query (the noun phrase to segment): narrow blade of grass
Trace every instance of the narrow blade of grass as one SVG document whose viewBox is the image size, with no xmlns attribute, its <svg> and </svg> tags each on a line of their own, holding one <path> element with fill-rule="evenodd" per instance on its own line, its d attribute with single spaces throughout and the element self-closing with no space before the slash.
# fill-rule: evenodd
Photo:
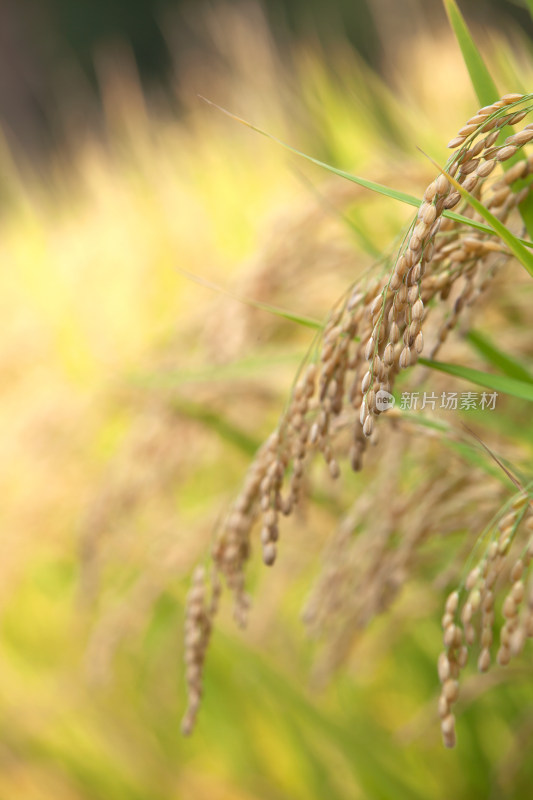
<svg viewBox="0 0 533 800">
<path fill-rule="evenodd" d="M 448 179 L 464 198 L 486 221 L 503 241 L 507 244 L 512 253 L 533 278 L 533 255 L 509 229 L 486 208 L 480 201 L 467 191 L 450 175 L 437 164 L 434 160 L 427 156 L 430 160 Z"/>
<path fill-rule="evenodd" d="M 353 233 L 361 249 L 374 258 L 380 258 L 382 253 L 367 234 L 364 226 L 359 224 L 344 213 L 333 204 L 319 190 L 299 169 L 293 168 L 294 173 L 298 179 L 316 198 L 322 207 L 338 219 L 348 226 Z"/>
<path fill-rule="evenodd" d="M 431 368 L 460 378 L 494 391 L 503 393 L 521 399 L 533 402 L 533 384 L 506 376 L 496 375 L 477 370 L 472 369 L 468 367 L 420 358 L 419 363 Z"/>
<path fill-rule="evenodd" d="M 486 335 L 478 331 L 472 330 L 465 336 L 475 349 L 491 364 L 509 377 L 528 383 L 533 383 L 533 377 L 530 373 L 521 363 L 511 356 L 497 348 Z"/>
<path fill-rule="evenodd" d="M 499 92 L 493 80 L 473 39 L 455 0 L 444 0 L 444 5 L 452 28 L 458 43 L 473 86 L 481 106 L 489 105 L 499 98 Z"/>
<path fill-rule="evenodd" d="M 526 5 L 529 11 L 531 17 L 533 20 L 533 0 L 525 0 Z"/>
<path fill-rule="evenodd" d="M 227 116 L 276 143 L 291 152 L 328 171 L 374 192 L 414 207 L 419 208 L 422 201 L 411 195 L 367 179 L 362 178 L 332 166 L 313 157 L 284 142 L 275 136 L 254 125 L 204 97 L 199 95 L 200 99 L 223 113 Z M 445 211 L 443 216 L 495 236 L 494 230 L 488 226 L 452 211 Z M 516 239 L 525 246 L 533 248 L 533 242 L 523 239 Z"/>
<path fill-rule="evenodd" d="M 460 214 L 451 211 L 447 211 L 442 215 L 462 224 L 464 224 L 491 235 L 497 235 L 495 231 L 490 227 L 482 223 L 470 219 Z M 516 241 L 517 241 L 524 246 L 529 248 L 533 248 L 533 241 L 528 240 L 515 236 Z"/>
<path fill-rule="evenodd" d="M 226 295 L 239 302 L 296 323 L 302 326 L 317 330 L 323 330 L 323 323 L 312 318 L 269 304 L 247 298 L 241 297 L 218 285 L 201 277 L 177 267 L 175 268 L 185 277 L 205 287 Z"/>
<path fill-rule="evenodd" d="M 212 383 L 216 381 L 249 381 L 251 377 L 257 374 L 264 376 L 265 372 L 271 370 L 278 370 L 285 366 L 294 366 L 302 361 L 301 347 L 293 352 L 270 354 L 241 359 L 223 364 L 211 364 L 197 368 L 183 369 L 168 369 L 146 373 L 140 372 L 131 374 L 129 378 L 132 384 L 149 388 L 162 388 L 175 387 L 191 383 Z"/>
<path fill-rule="evenodd" d="M 253 457 L 261 445 L 261 441 L 252 437 L 229 420 L 223 417 L 221 413 L 203 405 L 186 401 L 182 399 L 177 399 L 172 404 L 177 413 L 204 424 L 216 433 L 225 441 L 235 447 L 248 457 Z"/>
<path fill-rule="evenodd" d="M 416 426 L 428 428 L 442 434 L 441 442 L 457 453 L 466 461 L 476 467 L 478 467 L 484 471 L 489 475 L 507 483 L 502 477 L 501 470 L 495 467 L 482 456 L 477 448 L 474 447 L 469 440 L 464 441 L 459 438 L 460 433 L 445 422 L 428 417 L 421 413 L 414 413 L 403 410 L 400 410 L 401 416 Z"/>
<path fill-rule="evenodd" d="M 471 35 L 464 19 L 457 5 L 456 0 L 443 0 L 449 20 L 458 42 L 473 86 L 481 105 L 487 105 L 499 98 L 499 92 L 481 55 Z M 533 239 L 533 196 L 528 196 L 518 207 L 529 235 Z M 528 7 L 533 17 L 533 0 L 527 0 Z M 514 161 L 511 159 L 503 165 L 506 170 L 511 167 Z M 505 137 L 503 132 L 500 136 L 500 142 Z"/>
<path fill-rule="evenodd" d="M 523 488 L 519 482 L 509 469 L 508 469 L 496 455 L 474 431 L 470 429 L 467 425 L 463 423 L 463 426 L 468 433 L 476 440 L 477 440 L 485 451 L 492 459 L 509 479 L 518 490 L 523 490 Z"/>
<path fill-rule="evenodd" d="M 419 206 L 421 201 L 414 197 L 408 194 L 369 180 L 359 177 L 314 158 L 297 149 L 273 135 L 256 126 L 215 103 L 200 95 L 201 99 L 236 121 L 256 132 L 275 142 L 291 152 L 328 171 L 373 191 L 388 197 L 410 205 Z"/>
</svg>

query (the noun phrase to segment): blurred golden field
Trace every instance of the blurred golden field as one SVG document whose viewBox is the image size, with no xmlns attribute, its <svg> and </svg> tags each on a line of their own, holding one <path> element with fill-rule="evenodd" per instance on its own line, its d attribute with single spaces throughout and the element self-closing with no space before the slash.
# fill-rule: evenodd
<svg viewBox="0 0 533 800">
<path fill-rule="evenodd" d="M 182 612 L 193 566 L 207 557 L 214 530 L 239 487 L 251 458 L 282 412 L 297 368 L 313 340 L 313 331 L 240 300 L 257 301 L 321 320 L 349 284 L 397 246 L 413 210 L 314 168 L 198 100 L 202 94 L 315 157 L 419 197 L 436 170 L 416 146 L 443 164 L 446 143 L 478 106 L 451 32 L 423 28 L 385 57 L 384 80 L 372 72 L 340 37 L 334 60 L 311 41 L 292 51 L 290 68 L 279 60 L 258 8 L 239 14 L 229 5 L 203 21 L 225 68 L 192 59 L 176 84 L 182 115 L 144 96 L 126 49 L 102 56 L 99 73 L 106 117 L 104 135 L 76 133 L 70 153 L 40 169 L 1 147 L 0 302 L 3 323 L 0 468 L 2 541 L 0 565 L 0 798 L 32 800 L 300 800 L 331 798 L 526 798 L 532 782 L 531 646 L 514 666 L 466 679 L 458 722 L 460 748 L 449 753 L 441 747 L 436 705 L 443 596 L 486 523 L 486 503 L 501 504 L 510 494 L 498 470 L 479 451 L 471 461 L 453 438 L 413 426 L 393 433 L 383 450 L 375 449 L 364 472 L 333 483 L 317 464 L 309 505 L 286 526 L 281 557 L 271 573 L 254 557 L 248 577 L 253 603 L 249 628 L 239 632 L 224 604 L 206 667 L 206 695 L 195 734 L 183 739 L 179 723 L 185 707 Z M 300 617 L 339 521 L 358 498 L 364 535 L 371 538 L 376 511 L 413 525 L 407 503 L 385 512 L 391 487 L 425 507 L 427 476 L 436 487 L 445 472 L 458 478 L 454 493 L 438 500 L 443 509 L 409 580 L 387 613 L 343 643 L 339 667 L 319 638 L 309 637 Z M 469 322 L 531 365 L 531 279 L 515 265 L 500 274 Z M 489 418 L 464 417 L 470 426 L 484 425 L 489 444 L 526 474 L 531 471 L 533 428 L 527 402 L 501 397 L 500 412 Z M 528 45 L 517 30 L 514 43 L 480 37 L 502 91 L 519 91 L 533 85 Z M 446 357 L 484 368 L 459 331 L 447 345 Z"/>
</svg>

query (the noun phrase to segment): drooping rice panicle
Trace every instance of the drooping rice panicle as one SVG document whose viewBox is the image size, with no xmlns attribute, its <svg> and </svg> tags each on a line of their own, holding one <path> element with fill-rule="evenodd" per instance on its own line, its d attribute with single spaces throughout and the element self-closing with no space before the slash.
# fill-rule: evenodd
<svg viewBox="0 0 533 800">
<path fill-rule="evenodd" d="M 218 597 L 221 578 L 234 595 L 234 614 L 239 624 L 245 624 L 249 603 L 245 590 L 244 570 L 251 551 L 251 535 L 256 522 L 261 521 L 260 540 L 264 564 L 274 565 L 280 545 L 280 519 L 293 513 L 303 496 L 303 476 L 313 454 L 321 453 L 334 480 L 341 474 L 336 441 L 339 420 L 348 420 L 351 429 L 350 466 L 355 471 L 361 470 L 368 443 L 377 441 L 378 422 L 400 371 L 413 367 L 428 344 L 432 358 L 468 309 L 476 303 L 494 276 L 513 256 L 500 239 L 442 215 L 453 208 L 473 220 L 482 221 L 442 173 L 426 187 L 418 212 L 389 272 L 354 284 L 331 313 L 321 335 L 315 358 L 303 368 L 283 417 L 252 463 L 241 491 L 217 537 L 212 551 L 214 579 Z M 445 168 L 452 177 L 489 208 L 500 221 L 507 222 L 531 188 L 521 182 L 533 172 L 533 156 L 525 156 L 494 180 L 499 165 L 516 156 L 533 138 L 533 125 L 527 125 L 498 144 L 502 128 L 520 123 L 532 109 L 529 95 L 510 94 L 476 112 L 448 145 L 454 151 Z M 439 662 L 442 691 L 439 705 L 444 743 L 452 747 L 456 738 L 452 708 L 458 697 L 458 678 L 477 635 L 473 620 L 479 620 L 481 649 L 478 662 L 481 670 L 489 668 L 494 622 L 494 586 L 507 562 L 509 544 L 526 512 L 514 508 L 500 525 L 498 537 L 490 543 L 478 567 L 467 579 L 468 600 L 463 605 L 461 592 L 449 595 L 443 620 L 445 650 Z M 503 665 L 521 648 L 521 633 L 533 630 L 533 590 L 526 586 L 524 575 L 530 559 L 527 553 L 514 563 L 511 589 L 505 602 L 505 620 L 498 658 Z M 188 602 L 187 629 L 192 644 L 187 650 L 190 703 L 184 728 L 191 731 L 199 704 L 201 673 L 216 603 L 207 612 L 200 602 L 200 578 Z M 402 571 L 424 533 L 419 534 L 396 565 L 394 575 Z"/>
</svg>

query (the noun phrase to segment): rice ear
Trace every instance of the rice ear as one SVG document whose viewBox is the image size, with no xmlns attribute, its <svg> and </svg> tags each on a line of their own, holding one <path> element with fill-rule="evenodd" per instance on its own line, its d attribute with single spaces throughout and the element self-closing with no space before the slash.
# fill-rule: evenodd
<svg viewBox="0 0 533 800">
<path fill-rule="evenodd" d="M 436 354 L 467 309 L 478 301 L 494 274 L 512 258 L 512 251 L 484 230 L 472 235 L 471 228 L 457 219 L 444 218 L 444 212 L 461 200 L 447 176 L 462 190 L 466 187 L 503 223 L 530 190 L 530 184 L 518 194 L 513 191 L 514 181 L 533 173 L 533 160 L 524 159 L 489 189 L 486 179 L 498 166 L 533 138 L 522 131 L 509 137 L 503 148 L 493 146 L 501 127 L 521 118 L 517 111 L 510 114 L 508 106 L 519 103 L 523 96 L 509 95 L 476 112 L 448 146 L 456 148 L 447 166 L 448 175 L 440 174 L 427 186 L 418 213 L 388 273 L 350 287 L 333 311 L 319 336 L 316 357 L 301 369 L 286 410 L 269 439 L 262 445 L 249 469 L 241 491 L 214 541 L 212 581 L 217 601 L 205 606 L 201 577 L 197 574 L 187 607 L 187 637 L 186 657 L 192 666 L 187 672 L 190 701 L 184 724 L 186 732 L 191 731 L 200 701 L 201 676 L 220 589 L 224 582 L 233 594 L 235 618 L 244 625 L 249 604 L 245 589 L 245 567 L 251 551 L 252 531 L 260 520 L 263 562 L 271 567 L 277 557 L 282 518 L 298 508 L 305 492 L 304 476 L 314 455 L 321 454 L 332 480 L 340 476 L 339 457 L 336 446 L 338 431 L 350 427 L 352 470 L 361 470 L 368 445 L 376 441 L 384 410 L 380 404 L 380 392 L 392 393 L 400 370 L 414 367 L 428 334 L 435 334 L 430 358 Z M 511 546 L 529 505 L 520 510 L 512 509 L 511 525 L 504 523 L 479 562 L 479 574 L 469 580 L 469 597 L 463 602 L 465 587 L 449 596 L 442 624 L 445 650 L 439 673 L 444 676 L 440 704 L 442 733 L 446 747 L 455 744 L 455 719 L 451 711 L 458 697 L 458 678 L 477 635 L 471 619 L 481 614 L 479 669 L 488 669 L 493 635 L 493 588 L 509 558 Z M 529 609 L 521 628 L 526 637 L 533 628 L 533 606 L 518 577 L 513 581 L 506 605 L 506 629 L 497 659 L 505 664 L 520 647 L 516 621 L 522 604 Z M 397 564 L 388 579 L 392 587 L 402 585 L 402 572 Z M 447 311 L 444 321 L 435 326 L 433 319 L 443 309 Z M 448 296 L 454 297 L 450 310 L 447 305 Z"/>
</svg>

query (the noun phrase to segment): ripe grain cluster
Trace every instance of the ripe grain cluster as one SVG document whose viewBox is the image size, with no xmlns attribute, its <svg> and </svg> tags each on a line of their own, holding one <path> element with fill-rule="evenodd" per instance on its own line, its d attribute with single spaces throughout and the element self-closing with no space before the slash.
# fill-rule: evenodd
<svg viewBox="0 0 533 800">
<path fill-rule="evenodd" d="M 494 235 L 443 215 L 453 209 L 477 222 L 482 221 L 448 179 L 450 175 L 467 191 L 479 199 L 504 224 L 531 191 L 524 179 L 533 172 L 533 156 L 523 155 L 523 149 L 533 138 L 533 124 L 504 135 L 503 128 L 520 124 L 530 111 L 529 97 L 513 93 L 478 111 L 448 145 L 454 152 L 445 170 L 427 186 L 416 217 L 388 273 L 354 284 L 331 312 L 313 358 L 300 369 L 286 412 L 251 464 L 243 486 L 214 542 L 210 574 L 199 568 L 195 573 L 187 607 L 185 651 L 189 704 L 182 726 L 186 734 L 193 728 L 202 693 L 202 670 L 223 585 L 233 593 L 235 619 L 244 626 L 250 602 L 245 589 L 245 567 L 251 552 L 251 537 L 257 522 L 260 528 L 259 538 L 264 564 L 272 566 L 278 555 L 281 522 L 302 501 L 304 475 L 313 456 L 321 455 L 333 480 L 342 474 L 335 442 L 340 427 L 351 429 L 348 461 L 352 470 L 361 471 L 369 444 L 377 442 L 377 429 L 385 409 L 382 400 L 392 393 L 399 372 L 413 367 L 424 350 L 434 357 L 467 308 L 475 304 L 499 269 L 512 257 L 505 244 Z M 445 745 L 453 745 L 455 738 L 452 707 L 458 696 L 458 677 L 476 637 L 474 619 L 479 619 L 481 648 L 478 668 L 488 669 L 492 641 L 494 585 L 508 560 L 509 542 L 521 525 L 531 531 L 530 500 L 524 493 L 499 525 L 499 532 L 466 580 L 467 600 L 461 606 L 461 592 L 449 596 L 443 621 L 445 649 L 438 662 L 442 688 L 439 708 Z M 510 589 L 504 604 L 505 625 L 500 634 L 499 664 L 506 664 L 532 632 L 532 593 L 526 594 L 522 578 L 532 556 L 531 544 L 510 570 Z M 501 171 L 501 165 L 514 157 L 512 167 Z"/>
</svg>

